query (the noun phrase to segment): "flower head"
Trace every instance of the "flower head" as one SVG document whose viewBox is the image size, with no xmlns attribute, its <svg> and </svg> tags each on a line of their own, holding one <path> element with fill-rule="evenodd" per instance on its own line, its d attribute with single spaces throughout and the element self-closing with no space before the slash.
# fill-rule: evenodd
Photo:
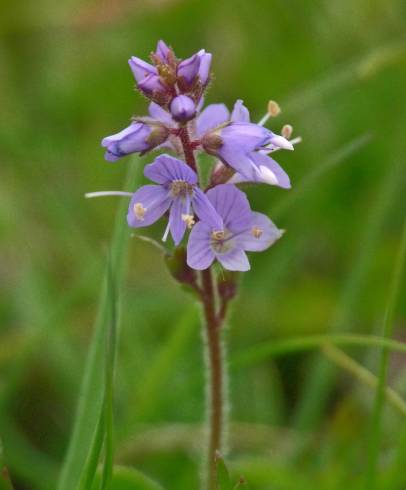
<svg viewBox="0 0 406 490">
<path fill-rule="evenodd" d="M 266 154 L 269 150 L 266 146 L 279 147 L 287 149 L 294 149 L 289 141 L 261 126 L 250 122 L 249 110 L 244 106 L 242 101 L 238 100 L 235 104 L 231 115 L 226 107 L 222 104 L 210 105 L 199 115 L 196 126 L 198 134 L 201 138 L 204 150 L 216 156 L 237 172 L 231 182 L 236 183 L 245 181 L 266 183 L 286 188 L 290 188 L 290 181 L 288 176 L 278 164 Z"/>
<path fill-rule="evenodd" d="M 234 271 L 247 271 L 250 267 L 245 251 L 263 251 L 281 237 L 282 233 L 266 215 L 251 211 L 247 197 L 241 190 L 230 184 L 222 184 L 208 191 L 206 196 L 223 220 L 224 229 L 216 228 L 212 224 L 204 220 L 197 223 L 193 228 L 190 235 L 187 248 L 187 262 L 190 267 L 199 270 L 207 269 L 216 258 L 224 268 Z"/>
<path fill-rule="evenodd" d="M 181 161 L 168 155 L 160 155 L 152 164 L 146 165 L 143 174 L 158 185 L 146 185 L 137 190 L 133 195 L 130 203 L 127 218 L 128 225 L 135 228 L 148 226 L 155 222 L 169 210 L 169 220 L 163 239 L 165 241 L 170 231 L 176 245 L 181 241 L 187 227 L 191 228 L 194 224 L 194 218 L 193 213 L 216 229 L 223 229 L 223 222 L 204 192 L 197 185 L 197 174 Z"/>
</svg>

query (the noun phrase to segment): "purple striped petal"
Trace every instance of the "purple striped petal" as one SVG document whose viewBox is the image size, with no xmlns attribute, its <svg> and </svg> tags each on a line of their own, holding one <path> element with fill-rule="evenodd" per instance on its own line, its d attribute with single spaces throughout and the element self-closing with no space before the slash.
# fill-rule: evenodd
<svg viewBox="0 0 406 490">
<path fill-rule="evenodd" d="M 215 258 L 215 256 L 210 244 L 211 240 L 211 227 L 207 224 L 201 221 L 192 227 L 187 246 L 187 263 L 192 269 L 201 270 L 207 269 L 211 265 Z"/>
<path fill-rule="evenodd" d="M 228 184 L 221 184 L 212 189 L 207 192 L 207 196 L 218 213 L 223 219 L 225 227 L 229 229 L 233 233 L 238 233 L 247 229 L 251 222 L 251 212 L 248 200 L 244 192 L 238 189 L 234 185 Z"/>
<path fill-rule="evenodd" d="M 266 215 L 256 212 L 252 212 L 252 221 L 248 230 L 240 234 L 234 238 L 237 247 L 241 248 L 247 251 L 263 251 L 269 247 L 282 236 L 282 231 L 278 229 L 275 225 Z"/>
<path fill-rule="evenodd" d="M 215 209 L 205 193 L 199 188 L 195 188 L 192 203 L 193 209 L 195 213 L 199 218 L 202 221 L 210 225 L 212 230 L 216 230 L 218 231 L 223 229 L 223 220 Z"/>
<path fill-rule="evenodd" d="M 182 214 L 189 214 L 188 205 L 187 200 L 178 198 L 173 200 L 173 203 L 170 210 L 169 221 L 169 225 L 172 237 L 174 242 L 176 246 L 179 244 L 183 237 L 186 230 L 186 222 L 182 218 Z"/>
<path fill-rule="evenodd" d="M 160 106 L 157 104 L 153 102 L 151 102 L 148 109 L 151 117 L 161 122 L 165 125 L 169 127 L 174 127 L 175 125 L 170 113 L 166 111 Z"/>
<path fill-rule="evenodd" d="M 197 183 L 197 176 L 194 171 L 183 162 L 167 154 L 164 154 L 157 157 L 154 162 L 145 166 L 144 175 L 151 180 L 159 184 L 168 184 L 176 180 L 181 180 L 193 185 Z"/>
<path fill-rule="evenodd" d="M 242 100 L 237 100 L 234 106 L 231 116 L 231 121 L 236 122 L 250 122 L 250 115 L 248 110 L 244 105 Z"/>
<path fill-rule="evenodd" d="M 208 130 L 213 129 L 229 120 L 230 115 L 227 107 L 223 104 L 211 104 L 204 109 L 198 117 L 196 121 L 196 132 L 199 137 L 203 136 Z"/>
<path fill-rule="evenodd" d="M 233 271 L 247 271 L 251 268 L 246 254 L 242 249 L 234 248 L 228 252 L 224 254 L 216 254 L 217 259 L 225 269 Z"/>
<path fill-rule="evenodd" d="M 168 191 L 164 188 L 158 185 L 146 185 L 137 190 L 132 197 L 131 200 L 128 211 L 127 218 L 128 225 L 135 228 L 149 226 L 160 218 L 167 210 L 173 200 L 168 195 Z"/>
</svg>

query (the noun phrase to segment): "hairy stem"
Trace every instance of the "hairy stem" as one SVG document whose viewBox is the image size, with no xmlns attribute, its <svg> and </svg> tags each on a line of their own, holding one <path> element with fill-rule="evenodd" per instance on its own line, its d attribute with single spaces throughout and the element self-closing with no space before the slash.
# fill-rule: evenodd
<svg viewBox="0 0 406 490">
<path fill-rule="evenodd" d="M 222 450 L 224 429 L 225 408 L 225 383 L 224 362 L 221 342 L 220 319 L 217 317 L 215 309 L 215 298 L 213 284 L 212 272 L 210 268 L 202 271 L 203 305 L 205 321 L 207 348 L 207 359 L 209 368 L 209 372 L 207 376 L 207 404 L 209 427 L 207 455 L 207 475 L 205 484 L 208 490 L 215 490 L 216 486 L 216 453 Z"/>
<path fill-rule="evenodd" d="M 224 358 L 221 340 L 221 327 L 224 322 L 227 304 L 227 300 L 222 300 L 219 313 L 216 309 L 216 292 L 211 267 L 201 272 L 201 287 L 199 291 L 204 313 L 208 371 L 206 392 L 209 429 L 206 466 L 204 477 L 204 490 L 216 490 L 216 453 L 222 450 L 224 441 L 225 409 L 226 404 Z M 193 145 L 190 140 L 187 125 L 179 129 L 178 135 L 181 142 L 186 162 L 196 173 L 198 172 Z"/>
<path fill-rule="evenodd" d="M 178 135 L 180 139 L 182 146 L 186 163 L 198 174 L 197 167 L 193 147 L 191 143 L 190 138 L 188 131 L 187 126 L 185 126 L 179 129 Z"/>
</svg>

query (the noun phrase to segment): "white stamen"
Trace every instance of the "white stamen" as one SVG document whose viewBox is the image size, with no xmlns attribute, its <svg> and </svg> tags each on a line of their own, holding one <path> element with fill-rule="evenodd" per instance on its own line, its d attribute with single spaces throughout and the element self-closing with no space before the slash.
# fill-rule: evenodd
<svg viewBox="0 0 406 490">
<path fill-rule="evenodd" d="M 99 192 L 95 192 L 85 193 L 85 198 L 103 197 L 106 196 L 125 196 L 130 197 L 134 194 L 128 192 L 118 191 L 97 191 Z"/>
<path fill-rule="evenodd" d="M 276 185 L 278 184 L 278 180 L 275 174 L 268 167 L 261 165 L 260 165 L 258 170 L 258 174 L 262 181 L 272 185 Z"/>
<path fill-rule="evenodd" d="M 271 116 L 269 117 L 274 117 L 278 116 L 281 112 L 281 109 L 279 105 L 276 101 L 270 100 L 267 107 L 268 113 Z"/>
<path fill-rule="evenodd" d="M 145 208 L 141 202 L 138 202 L 134 204 L 133 208 L 134 214 L 137 220 L 142 221 L 144 220 L 144 217 L 147 210 L 147 208 Z"/>
<path fill-rule="evenodd" d="M 194 216 L 190 214 L 183 214 L 182 213 L 181 218 L 186 224 L 188 228 L 189 229 L 193 228 L 192 227 L 195 223 Z"/>
<path fill-rule="evenodd" d="M 163 242 L 166 242 L 170 229 L 170 222 L 169 220 L 163 236 L 162 239 Z"/>
<path fill-rule="evenodd" d="M 293 128 L 291 125 L 287 124 L 286 124 L 282 127 L 281 134 L 282 136 L 288 140 L 290 140 L 291 137 L 293 132 Z"/>
</svg>

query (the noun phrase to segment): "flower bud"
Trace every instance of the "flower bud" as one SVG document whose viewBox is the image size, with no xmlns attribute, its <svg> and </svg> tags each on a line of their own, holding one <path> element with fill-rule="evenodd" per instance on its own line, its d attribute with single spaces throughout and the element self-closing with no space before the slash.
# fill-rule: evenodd
<svg viewBox="0 0 406 490">
<path fill-rule="evenodd" d="M 211 63 L 212 56 L 211 53 L 206 53 L 205 50 L 201 50 L 198 54 L 200 57 L 200 63 L 198 75 L 201 83 L 204 86 L 206 86 L 209 80 L 209 78 Z"/>
<path fill-rule="evenodd" d="M 157 75 L 158 73 L 157 68 L 152 65 L 134 56 L 132 56 L 128 61 L 132 72 L 137 83 L 141 82 L 149 75 Z"/>
<path fill-rule="evenodd" d="M 196 113 L 196 109 L 195 104 L 191 98 L 187 96 L 183 95 L 179 95 L 173 99 L 170 105 L 170 111 L 172 115 L 173 119 L 179 122 L 185 122 L 193 119 Z"/>
<path fill-rule="evenodd" d="M 177 281 L 186 286 L 195 287 L 197 279 L 196 271 L 188 266 L 186 260 L 186 249 L 183 247 L 177 247 L 172 256 L 165 256 L 165 261 L 168 269 L 172 277 Z"/>
<path fill-rule="evenodd" d="M 191 57 L 180 62 L 178 66 L 177 73 L 178 77 L 191 86 L 195 79 L 198 74 L 200 66 L 200 61 L 201 57 L 197 53 Z"/>
<path fill-rule="evenodd" d="M 134 121 L 132 124 L 120 132 L 111 136 L 107 137 L 102 140 L 102 146 L 106 148 L 105 159 L 111 162 L 115 162 L 122 157 L 132 153 L 144 153 L 163 143 L 167 138 L 169 133 L 166 127 L 161 124 L 149 124 L 139 121 Z"/>
</svg>

